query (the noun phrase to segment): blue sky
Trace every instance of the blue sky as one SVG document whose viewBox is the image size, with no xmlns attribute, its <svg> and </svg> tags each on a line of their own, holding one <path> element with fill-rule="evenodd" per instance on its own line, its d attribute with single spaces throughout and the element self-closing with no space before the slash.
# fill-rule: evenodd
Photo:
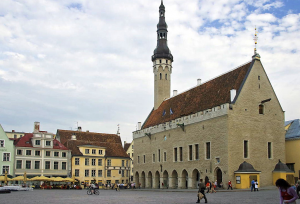
<svg viewBox="0 0 300 204">
<path fill-rule="evenodd" d="M 79 125 L 84 130 L 107 133 L 116 133 L 119 123 L 122 140 L 132 141 L 132 131 L 135 131 L 137 122 L 143 122 L 153 107 L 153 78 L 151 56 L 156 45 L 156 26 L 158 22 L 158 9 L 161 1 L 139 0 L 130 1 L 104 0 L 99 1 L 77 0 L 52 1 L 42 0 L 37 2 L 22 0 L 1 0 L 0 5 L 0 123 L 6 131 L 14 130 L 18 131 L 33 132 L 33 121 L 40 121 L 42 129 L 55 133 L 57 129 L 75 129 Z M 164 0 L 166 11 L 166 20 L 169 27 L 168 43 L 174 57 L 171 90 L 176 89 L 180 93 L 196 85 L 198 77 L 205 82 L 251 60 L 254 47 L 253 39 L 255 25 L 258 30 L 258 51 L 261 56 L 261 60 L 284 110 L 287 120 L 300 118 L 300 109 L 297 108 L 300 98 L 299 86 L 297 82 L 299 77 L 300 21 L 299 0 L 279 0 L 241 1 L 237 0 L 197 1 Z"/>
</svg>

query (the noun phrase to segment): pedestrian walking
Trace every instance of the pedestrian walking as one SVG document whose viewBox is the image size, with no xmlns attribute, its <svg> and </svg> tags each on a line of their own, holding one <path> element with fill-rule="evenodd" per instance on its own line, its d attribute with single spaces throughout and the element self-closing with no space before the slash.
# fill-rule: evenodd
<svg viewBox="0 0 300 204">
<path fill-rule="evenodd" d="M 258 183 L 256 179 L 255 181 L 254 185 L 255 183 L 254 191 L 258 191 Z"/>
<path fill-rule="evenodd" d="M 232 184 L 230 180 L 228 182 L 228 189 L 227 189 L 228 191 L 230 187 L 232 191 L 233 189 L 232 188 Z"/>
<path fill-rule="evenodd" d="M 211 193 L 216 193 L 215 188 L 216 187 L 212 182 L 211 187 Z"/>
<path fill-rule="evenodd" d="M 251 193 L 254 189 L 255 191 L 255 182 L 254 178 L 251 182 Z"/>
<path fill-rule="evenodd" d="M 282 179 L 278 179 L 275 183 L 279 190 L 280 196 L 280 204 L 286 203 L 295 204 L 298 197 L 297 193 L 286 180 Z"/>
<path fill-rule="evenodd" d="M 209 180 L 206 184 L 206 185 L 207 192 L 205 193 L 209 193 L 210 189 L 210 184 Z"/>
<path fill-rule="evenodd" d="M 207 203 L 207 199 L 205 195 L 205 191 L 206 187 L 204 183 L 203 184 L 203 179 L 200 179 L 199 187 L 198 194 L 198 198 L 196 203 L 200 203 L 199 193 L 202 193 L 203 195 L 204 200 L 205 198 L 205 203 Z"/>
</svg>

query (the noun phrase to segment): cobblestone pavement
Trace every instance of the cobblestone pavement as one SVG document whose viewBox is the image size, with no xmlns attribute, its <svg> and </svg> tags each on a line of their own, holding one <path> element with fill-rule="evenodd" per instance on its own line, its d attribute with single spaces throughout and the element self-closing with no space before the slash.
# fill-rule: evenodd
<svg viewBox="0 0 300 204">
<path fill-rule="evenodd" d="M 90 204 L 88 203 L 96 204 L 100 203 L 107 204 L 128 204 L 147 203 L 152 204 L 156 203 L 171 204 L 188 204 L 195 203 L 197 199 L 196 194 L 197 190 L 175 191 L 170 190 L 122 190 L 119 192 L 112 190 L 100 190 L 100 195 L 87 195 L 86 190 L 41 190 L 25 191 L 13 192 L 9 194 L 0 194 L 0 204 L 32 204 L 36 203 L 43 204 Z M 224 191 L 211 194 L 207 194 L 208 203 L 223 204 L 255 204 L 259 203 L 264 204 L 270 204 L 279 203 L 279 193 L 275 188 L 270 190 L 262 190 L 257 192 L 243 191 Z M 203 199 L 200 203 L 204 203 Z"/>
</svg>

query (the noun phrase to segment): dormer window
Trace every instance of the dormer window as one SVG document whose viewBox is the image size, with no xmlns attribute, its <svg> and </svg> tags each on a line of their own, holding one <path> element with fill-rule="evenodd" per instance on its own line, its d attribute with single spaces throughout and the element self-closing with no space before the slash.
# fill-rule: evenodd
<svg viewBox="0 0 300 204">
<path fill-rule="evenodd" d="M 46 146 L 51 146 L 51 141 L 46 141 Z"/>
<path fill-rule="evenodd" d="M 159 60 L 159 63 L 162 63 L 162 60 Z"/>
<path fill-rule="evenodd" d="M 168 60 L 166 60 L 166 63 L 168 63 Z"/>
<path fill-rule="evenodd" d="M 35 145 L 40 145 L 40 140 L 36 140 L 35 143 Z"/>
</svg>

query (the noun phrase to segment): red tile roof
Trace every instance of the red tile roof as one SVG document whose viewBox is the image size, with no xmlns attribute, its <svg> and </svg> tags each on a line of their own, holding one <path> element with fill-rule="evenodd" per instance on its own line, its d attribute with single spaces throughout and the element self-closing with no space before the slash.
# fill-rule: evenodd
<svg viewBox="0 0 300 204">
<path fill-rule="evenodd" d="M 113 157 L 130 157 L 125 153 L 127 152 L 123 149 L 121 139 L 118 135 L 114 134 L 97 133 L 91 132 L 72 131 L 70 130 L 57 130 L 57 138 L 59 138 L 61 142 L 62 143 L 66 146 L 72 151 L 72 155 L 83 155 L 79 150 L 78 146 L 83 145 L 92 145 L 102 147 L 106 147 L 106 156 Z M 76 140 L 71 140 L 71 136 L 76 133 Z"/>
<path fill-rule="evenodd" d="M 33 147 L 32 142 L 33 133 L 25 133 L 25 135 L 21 138 L 17 138 L 19 139 L 15 140 L 15 146 L 20 147 Z M 67 149 L 69 148 L 67 148 L 57 140 L 55 138 L 53 141 L 53 149 L 69 150 Z"/>
<path fill-rule="evenodd" d="M 192 114 L 218 106 L 226 103 L 230 103 L 230 90 L 233 89 L 239 90 L 251 66 L 251 62 L 248 63 L 237 68 L 229 72 L 214 79 L 189 90 L 167 100 L 163 101 L 161 105 L 157 109 L 152 111 L 144 123 L 141 129 L 143 129 L 163 123 L 185 116 Z M 170 114 L 172 110 L 173 114 Z M 163 115 L 164 111 L 166 113 Z"/>
</svg>

